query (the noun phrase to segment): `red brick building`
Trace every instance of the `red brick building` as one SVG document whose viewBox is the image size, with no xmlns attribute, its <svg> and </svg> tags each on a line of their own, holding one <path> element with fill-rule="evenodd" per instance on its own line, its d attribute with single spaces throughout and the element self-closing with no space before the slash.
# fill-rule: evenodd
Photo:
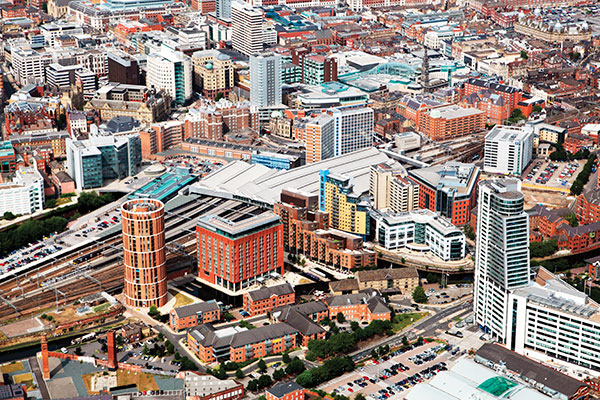
<svg viewBox="0 0 600 400">
<path fill-rule="evenodd" d="M 516 108 L 518 104 L 522 99 L 522 90 L 515 87 L 510 86 L 498 83 L 474 78 L 471 78 L 465 81 L 463 91 L 463 96 L 468 96 L 472 94 L 480 92 L 484 89 L 488 89 L 492 91 L 492 93 L 496 94 L 502 97 L 507 106 L 511 111 Z"/>
<path fill-rule="evenodd" d="M 220 308 L 215 300 L 209 300 L 209 301 L 192 304 L 172 309 L 169 315 L 169 324 L 172 329 L 177 332 L 198 325 L 218 321 L 221 319 L 221 315 Z"/>
<path fill-rule="evenodd" d="M 280 285 L 270 287 L 266 287 L 243 294 L 243 309 L 253 316 L 264 314 L 273 310 L 274 308 L 295 303 L 295 291 L 289 283 L 285 283 Z"/>
<path fill-rule="evenodd" d="M 197 239 L 198 277 L 212 286 L 227 290 L 232 293 L 245 289 L 259 282 L 259 278 L 270 276 L 274 272 L 283 275 L 283 227 L 278 216 L 271 212 L 263 212 L 255 215 L 247 215 L 234 221 L 215 216 L 206 216 L 199 219 L 197 227 Z"/>
<path fill-rule="evenodd" d="M 469 222 L 471 214 L 471 209 L 475 206 L 477 191 L 477 184 L 480 174 L 479 168 L 473 164 L 468 164 L 456 162 L 449 162 L 445 164 L 409 171 L 409 179 L 419 185 L 419 208 L 423 208 L 438 212 L 443 216 L 451 220 L 454 225 L 461 226 Z"/>
<path fill-rule="evenodd" d="M 285 249 L 295 253 L 299 253 L 314 261 L 346 269 L 352 269 L 376 264 L 377 256 L 374 251 L 363 248 L 363 238 L 359 236 L 333 229 L 329 229 L 329 214 L 318 210 L 318 195 L 311 196 L 289 190 L 283 190 L 281 194 L 281 201 L 274 205 L 274 212 L 279 215 L 283 224 L 283 234 Z"/>
<path fill-rule="evenodd" d="M 271 315 L 271 322 L 284 322 L 299 330 L 299 340 L 303 346 L 307 346 L 310 340 L 324 339 L 326 332 L 318 323 L 329 316 L 329 310 L 325 303 L 320 301 L 314 301 L 291 306 L 285 306 L 274 309 Z"/>
<path fill-rule="evenodd" d="M 568 134 L 563 144 L 565 150 L 570 152 L 574 154 L 585 149 L 592 150 L 594 147 L 594 139 L 588 135 L 575 133 L 573 134 Z"/>
<path fill-rule="evenodd" d="M 180 145 L 183 139 L 184 123 L 181 121 L 167 121 L 153 124 L 147 129 L 139 132 L 140 136 L 142 154 L 142 158 L 146 159 L 152 155 L 158 153 L 165 151 L 175 146 Z"/>
<path fill-rule="evenodd" d="M 581 194 L 577 197 L 575 203 L 575 213 L 576 217 L 580 224 L 588 224 L 598 222 L 600 221 L 600 190 L 595 190 L 587 193 Z"/>
<path fill-rule="evenodd" d="M 329 309 L 329 318 L 332 319 L 336 317 L 338 313 L 342 313 L 347 320 L 372 322 L 374 320 L 391 320 L 391 311 L 380 296 L 378 291 L 373 289 L 367 289 L 355 294 L 351 294 L 328 297 L 324 301 L 327 305 Z"/>
<path fill-rule="evenodd" d="M 447 105 L 433 108 L 419 114 L 419 116 L 416 127 L 419 132 L 423 133 L 433 140 L 445 140 L 477 132 L 485 128 L 486 120 L 486 114 L 482 111 L 475 108 L 465 108 L 455 105 Z"/>
<path fill-rule="evenodd" d="M 228 361 L 243 362 L 250 359 L 264 357 L 272 354 L 281 353 L 292 348 L 297 347 L 299 331 L 286 323 L 275 323 L 277 324 L 263 326 L 248 330 L 240 327 L 229 327 L 218 330 L 210 324 L 201 325 L 188 331 L 188 347 L 202 362 L 206 363 Z"/>
<path fill-rule="evenodd" d="M 286 382 L 281 382 L 270 388 L 265 392 L 266 400 L 304 400 L 305 396 L 305 389 L 294 381 L 288 381 Z"/>
</svg>

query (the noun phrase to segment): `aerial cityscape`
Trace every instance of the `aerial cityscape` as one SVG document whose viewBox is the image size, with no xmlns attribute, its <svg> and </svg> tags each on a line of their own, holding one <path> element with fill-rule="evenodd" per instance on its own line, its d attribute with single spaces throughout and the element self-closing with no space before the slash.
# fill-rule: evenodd
<svg viewBox="0 0 600 400">
<path fill-rule="evenodd" d="M 261 400 L 600 400 L 600 2 L 585 0 L 0 0 L 0 400 L 92 399 Z"/>
</svg>

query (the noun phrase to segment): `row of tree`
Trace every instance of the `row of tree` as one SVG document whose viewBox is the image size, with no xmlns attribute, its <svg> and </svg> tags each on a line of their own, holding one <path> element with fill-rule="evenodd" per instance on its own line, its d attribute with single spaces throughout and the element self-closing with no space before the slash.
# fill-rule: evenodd
<svg viewBox="0 0 600 400">
<path fill-rule="evenodd" d="M 308 351 L 305 358 L 310 361 L 314 361 L 317 359 L 324 359 L 336 355 L 346 354 L 354 349 L 357 343 L 364 340 L 369 339 L 376 335 L 393 334 L 391 321 L 374 320 L 366 328 L 361 328 L 357 322 L 353 321 L 351 324 L 352 333 L 346 332 L 340 332 L 336 327 L 332 329 L 330 327 L 330 332 L 338 330 L 333 333 L 326 339 L 316 339 L 308 342 Z M 332 320 L 327 323 L 335 325 Z"/>
<path fill-rule="evenodd" d="M 592 154 L 588 159 L 581 172 L 577 176 L 571 187 L 571 193 L 577 195 L 581 194 L 586 183 L 587 183 L 592 172 L 592 168 L 593 168 L 596 161 L 596 155 Z"/>
<path fill-rule="evenodd" d="M 551 161 L 566 161 L 587 159 L 590 155 L 590 151 L 587 149 L 581 150 L 574 154 L 569 152 L 565 150 L 562 143 L 557 143 L 555 146 L 555 150 L 551 153 L 549 157 Z"/>
<path fill-rule="evenodd" d="M 335 357 L 327 361 L 321 366 L 304 371 L 297 377 L 296 382 L 300 385 L 306 388 L 311 388 L 319 385 L 324 382 L 328 381 L 342 375 L 343 373 L 354 371 L 355 365 L 350 356 L 345 357 Z"/>
<path fill-rule="evenodd" d="M 558 249 L 558 245 L 556 239 L 550 239 L 540 242 L 531 242 L 529 247 L 530 249 L 530 257 L 535 258 L 541 258 L 549 256 L 555 253 Z"/>
</svg>

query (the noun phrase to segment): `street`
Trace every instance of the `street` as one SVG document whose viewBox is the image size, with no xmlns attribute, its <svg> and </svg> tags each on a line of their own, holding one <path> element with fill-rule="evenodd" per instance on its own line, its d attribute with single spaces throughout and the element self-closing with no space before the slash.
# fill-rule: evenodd
<svg viewBox="0 0 600 400">
<path fill-rule="evenodd" d="M 448 325 L 448 322 L 440 324 L 440 321 L 459 311 L 470 312 L 472 304 L 467 301 L 445 309 L 438 312 L 434 315 L 426 318 L 417 322 L 411 326 L 409 331 L 404 331 L 397 334 L 365 349 L 360 350 L 351 354 L 353 361 L 356 361 L 366 357 L 370 354 L 371 350 L 386 345 L 394 346 L 400 344 L 403 336 L 407 336 L 407 339 L 412 340 L 419 336 L 427 337 L 428 336 L 435 336 L 437 329 L 446 330 Z M 424 331 L 419 335 L 415 334 L 415 331 L 420 331 Z"/>
</svg>

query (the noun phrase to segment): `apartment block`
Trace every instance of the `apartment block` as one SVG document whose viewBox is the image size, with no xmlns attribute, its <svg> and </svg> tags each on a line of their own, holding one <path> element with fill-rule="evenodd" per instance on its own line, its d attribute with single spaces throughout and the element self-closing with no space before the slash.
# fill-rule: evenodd
<svg viewBox="0 0 600 400">
<path fill-rule="evenodd" d="M 257 54 L 263 50 L 263 15 L 261 10 L 246 3 L 238 2 L 234 2 L 231 7 L 232 29 L 232 48 L 248 56 Z"/>
<path fill-rule="evenodd" d="M 473 78 L 469 78 L 464 82 L 463 95 L 466 96 L 479 92 L 484 89 L 489 89 L 494 93 L 502 97 L 507 106 L 511 111 L 516 108 L 518 104 L 522 99 L 522 90 L 518 89 L 518 88 L 490 81 Z"/>
<path fill-rule="evenodd" d="M 271 314 L 271 322 L 284 322 L 291 326 L 299 331 L 298 343 L 305 347 L 307 346 L 310 340 L 325 339 L 326 330 L 318 323 L 329 317 L 329 311 L 327 305 L 321 301 L 311 301 L 295 305 L 289 305 L 275 308 Z"/>
<path fill-rule="evenodd" d="M 251 214 L 235 221 L 210 215 L 202 217 L 198 220 L 197 230 L 198 244 L 198 278 L 210 284 L 217 289 L 230 293 L 236 293 L 260 282 L 275 273 L 283 276 L 283 227 L 278 216 L 271 212 L 265 212 L 255 215 Z"/>
<path fill-rule="evenodd" d="M 243 309 L 253 316 L 264 314 L 273 310 L 274 308 L 295 303 L 295 291 L 289 283 L 286 283 L 269 287 L 264 287 L 260 289 L 248 292 L 243 295 Z"/>
<path fill-rule="evenodd" d="M 449 219 L 453 224 L 458 226 L 468 224 L 470 217 L 470 210 L 475 206 L 477 186 L 480 174 L 479 168 L 473 164 L 467 164 L 452 161 L 442 165 L 412 170 L 409 173 L 409 179 L 418 185 L 419 204 L 418 208 L 428 209 L 437 212 L 442 216 Z"/>
<path fill-rule="evenodd" d="M 335 119 L 330 115 L 326 113 L 321 113 L 300 119 L 293 124 L 294 137 L 304 142 L 306 147 L 306 163 L 314 163 L 335 156 L 335 142 L 336 138 L 335 133 Z"/>
<path fill-rule="evenodd" d="M 379 245 L 388 250 L 408 249 L 417 252 L 430 252 L 445 262 L 459 260 L 465 257 L 466 251 L 466 241 L 463 231 L 436 213 L 429 210 L 417 210 L 409 212 L 397 214 L 382 212 L 375 216 L 376 222 L 376 239 Z"/>
<path fill-rule="evenodd" d="M 381 163 L 370 167 L 370 180 L 369 193 L 373 200 L 373 208 L 378 210 L 380 209 L 391 208 L 392 202 L 392 186 L 399 177 L 402 180 L 407 177 L 407 172 L 401 165 L 391 165 L 387 163 Z M 395 189 L 394 195 L 397 197 L 403 194 L 397 190 L 401 189 L 397 183 Z M 393 199 L 398 203 L 399 198 Z"/>
<path fill-rule="evenodd" d="M 484 171 L 490 173 L 513 175 L 520 176 L 531 161 L 533 156 L 533 129 L 528 126 L 521 127 L 501 126 L 496 125 L 485 137 L 484 158 Z"/>
<path fill-rule="evenodd" d="M 575 204 L 575 215 L 580 224 L 590 224 L 600 222 L 600 188 L 595 190 L 580 194 L 576 199 Z"/>
<path fill-rule="evenodd" d="M 368 194 L 355 192 L 353 183 L 351 178 L 345 175 L 331 173 L 327 170 L 320 170 L 320 210 L 329 214 L 329 224 L 331 228 L 358 235 L 365 237 L 369 235 L 369 222 L 368 215 L 369 207 Z"/>
<path fill-rule="evenodd" d="M 182 105 L 192 97 L 192 67 L 191 58 L 183 53 L 170 50 L 162 50 L 161 52 L 149 54 L 147 58 L 147 86 L 152 87 L 158 90 L 164 90 L 176 104 Z"/>
<path fill-rule="evenodd" d="M 170 311 L 169 316 L 169 324 L 172 329 L 177 332 L 199 325 L 219 321 L 221 318 L 221 312 L 219 306 L 215 300 L 209 300 L 209 301 L 192 304 L 175 308 Z"/>
<path fill-rule="evenodd" d="M 358 284 L 358 290 L 373 289 L 383 293 L 400 293 L 406 295 L 410 295 L 419 283 L 419 278 L 418 271 L 413 267 L 395 268 L 372 270 L 368 270 L 358 271 L 356 275 L 356 280 Z"/>
</svg>

